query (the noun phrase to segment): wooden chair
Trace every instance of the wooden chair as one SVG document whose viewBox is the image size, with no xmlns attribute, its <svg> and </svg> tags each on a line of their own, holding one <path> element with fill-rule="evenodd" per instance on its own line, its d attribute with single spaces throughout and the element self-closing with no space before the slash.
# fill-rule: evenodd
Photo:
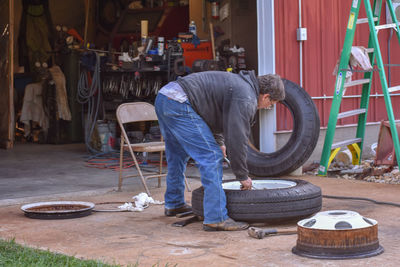
<svg viewBox="0 0 400 267">
<path fill-rule="evenodd" d="M 158 178 L 158 187 L 161 187 L 161 177 L 165 177 L 167 175 L 162 172 L 163 157 L 163 153 L 165 150 L 165 144 L 162 135 L 160 141 L 155 142 L 137 143 L 131 144 L 125 130 L 124 125 L 130 123 L 146 121 L 157 121 L 158 119 L 156 115 L 154 106 L 145 102 L 135 102 L 129 103 L 122 104 L 117 108 L 116 115 L 121 131 L 120 165 L 119 179 L 118 186 L 118 191 L 121 191 L 123 179 L 127 178 L 140 176 L 141 179 L 147 193 L 150 197 L 150 192 L 146 183 L 147 179 L 154 178 Z M 145 171 L 149 174 L 145 176 L 142 170 L 135 155 L 135 152 L 145 152 L 149 153 L 158 152 L 160 153 L 159 172 Z M 124 154 L 125 150 L 128 150 L 135 164 L 138 174 L 123 176 L 122 173 L 123 169 L 122 169 Z M 189 192 L 191 191 L 190 187 L 185 176 L 185 182 Z"/>
</svg>

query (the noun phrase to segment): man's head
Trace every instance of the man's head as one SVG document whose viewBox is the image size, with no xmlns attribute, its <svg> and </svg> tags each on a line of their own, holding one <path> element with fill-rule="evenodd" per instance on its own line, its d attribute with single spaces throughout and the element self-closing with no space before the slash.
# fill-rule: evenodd
<svg viewBox="0 0 400 267">
<path fill-rule="evenodd" d="M 269 74 L 256 77 L 258 78 L 260 93 L 258 101 L 258 108 L 266 108 L 268 109 L 278 102 L 284 100 L 285 96 L 285 91 L 283 82 L 279 75 L 273 74 Z"/>
</svg>

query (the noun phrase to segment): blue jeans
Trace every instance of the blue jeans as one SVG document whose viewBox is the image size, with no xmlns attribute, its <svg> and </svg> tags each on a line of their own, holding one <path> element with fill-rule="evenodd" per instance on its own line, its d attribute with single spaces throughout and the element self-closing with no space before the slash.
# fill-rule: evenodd
<svg viewBox="0 0 400 267">
<path fill-rule="evenodd" d="M 223 157 L 222 152 L 213 135 L 209 127 L 197 113 L 193 109 L 188 101 L 183 103 L 170 99 L 162 94 L 158 94 L 155 102 L 155 106 L 160 128 L 166 144 L 166 157 L 168 165 L 168 171 L 166 179 L 167 183 L 167 188 L 165 194 L 165 207 L 169 209 L 174 208 L 179 208 L 185 204 L 184 195 L 185 186 L 184 179 L 184 174 L 187 162 L 190 157 L 195 160 L 199 169 L 201 176 L 201 181 L 204 188 L 204 199 L 203 203 L 204 213 L 204 224 L 208 224 L 222 222 L 228 218 L 226 206 L 226 198 L 225 193 L 222 187 L 222 163 Z"/>
</svg>

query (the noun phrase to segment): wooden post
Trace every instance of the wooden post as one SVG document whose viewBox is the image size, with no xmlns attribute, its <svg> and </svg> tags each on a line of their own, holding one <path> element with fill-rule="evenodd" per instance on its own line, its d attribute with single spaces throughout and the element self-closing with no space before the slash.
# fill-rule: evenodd
<svg viewBox="0 0 400 267">
<path fill-rule="evenodd" d="M 202 26 L 203 32 L 206 32 L 206 28 L 207 14 L 207 9 L 206 0 L 202 0 Z"/>
<path fill-rule="evenodd" d="M 8 127 L 8 138 L 6 148 L 9 149 L 13 147 L 14 139 L 15 121 L 14 123 L 15 118 L 14 111 L 14 85 L 13 81 L 14 67 L 14 14 L 14 0 L 9 0 L 9 54 L 8 52 L 9 60 L 9 96 Z"/>
<path fill-rule="evenodd" d="M 84 37 L 84 48 L 87 48 L 88 31 L 89 17 L 90 4 L 90 0 L 86 0 L 85 3 L 86 3 L 85 16 L 85 20 Z"/>
<path fill-rule="evenodd" d="M 216 58 L 215 46 L 214 35 L 213 24 L 211 23 L 209 24 L 210 30 L 210 35 L 212 47 L 213 57 L 214 61 Z"/>
</svg>

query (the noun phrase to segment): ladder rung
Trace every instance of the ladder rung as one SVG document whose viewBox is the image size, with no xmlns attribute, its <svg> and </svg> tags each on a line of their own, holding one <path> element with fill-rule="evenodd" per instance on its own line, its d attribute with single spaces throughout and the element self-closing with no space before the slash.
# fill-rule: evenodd
<svg viewBox="0 0 400 267">
<path fill-rule="evenodd" d="M 393 28 L 395 29 L 396 28 L 396 24 L 394 23 L 390 24 L 386 24 L 375 26 L 376 30 L 386 29 Z"/>
<path fill-rule="evenodd" d="M 332 144 L 331 149 L 335 149 L 337 148 L 346 146 L 352 144 L 361 142 L 363 140 L 360 138 L 357 138 L 353 139 L 347 140 Z"/>
<path fill-rule="evenodd" d="M 357 20 L 356 24 L 359 24 L 368 23 L 368 18 L 361 18 Z M 376 17 L 375 16 L 373 20 L 376 21 L 379 19 Z"/>
<path fill-rule="evenodd" d="M 361 80 L 356 80 L 345 83 L 344 86 L 345 88 L 348 87 L 364 84 L 366 84 L 370 82 L 370 79 L 359 79 Z"/>
<path fill-rule="evenodd" d="M 374 69 L 365 70 L 359 69 L 361 70 L 357 69 L 358 70 L 354 69 L 340 69 L 340 71 L 348 71 L 354 73 L 364 73 L 376 71 L 380 71 L 379 70 L 378 68 L 374 68 Z"/>
<path fill-rule="evenodd" d="M 396 86 L 388 88 L 389 93 L 390 92 L 394 92 L 400 90 L 400 85 L 398 86 Z"/>
<path fill-rule="evenodd" d="M 340 119 L 347 117 L 348 117 L 360 114 L 364 114 L 366 111 L 366 109 L 355 109 L 357 110 L 352 110 L 344 112 L 338 114 L 337 118 Z"/>
</svg>

